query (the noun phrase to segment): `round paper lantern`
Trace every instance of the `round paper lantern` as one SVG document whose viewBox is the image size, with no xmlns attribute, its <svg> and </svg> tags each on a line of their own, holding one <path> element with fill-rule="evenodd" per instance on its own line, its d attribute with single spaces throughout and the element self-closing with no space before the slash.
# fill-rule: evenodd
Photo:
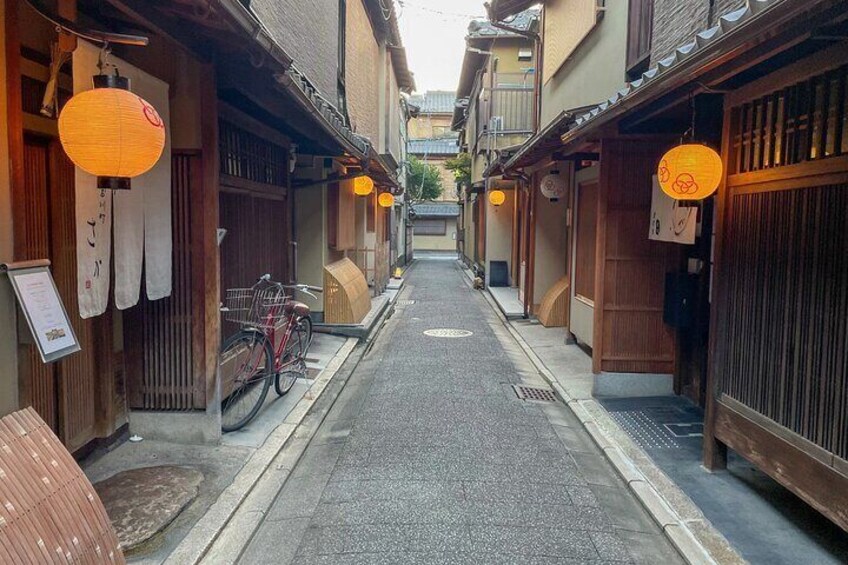
<svg viewBox="0 0 848 565">
<path fill-rule="evenodd" d="M 394 203 L 394 196 L 388 192 L 384 192 L 378 195 L 378 202 L 379 206 L 386 208 L 392 207 Z"/>
<path fill-rule="evenodd" d="M 362 176 L 354 178 L 354 191 L 356 195 L 361 196 L 367 196 L 373 191 L 374 185 L 373 181 L 370 177 L 366 176 Z"/>
<path fill-rule="evenodd" d="M 549 174 L 543 177 L 540 184 L 540 188 L 543 195 L 554 203 L 564 196 L 567 186 L 566 179 L 558 173 L 560 171 L 551 171 Z"/>
<path fill-rule="evenodd" d="M 500 190 L 493 190 L 489 192 L 489 200 L 491 204 L 497 207 L 503 204 L 506 200 L 506 196 L 504 192 Z"/>
<path fill-rule="evenodd" d="M 165 130 L 163 121 L 153 106 L 129 90 L 129 81 L 120 77 L 108 77 L 108 82 L 95 80 L 96 88 L 75 95 L 65 104 L 58 121 L 60 141 L 66 153 L 73 163 L 87 173 L 97 176 L 98 188 L 130 188 L 130 179 L 148 171 L 159 161 L 165 144 Z M 100 84 L 108 84 L 108 87 L 96 87 Z"/>
<path fill-rule="evenodd" d="M 708 146 L 699 144 L 684 144 L 673 148 L 664 155 L 659 163 L 657 173 L 660 186 L 664 193 L 677 200 L 698 200 L 703 199 L 713 194 L 720 184 L 723 174 L 723 164 L 718 153 Z"/>
</svg>

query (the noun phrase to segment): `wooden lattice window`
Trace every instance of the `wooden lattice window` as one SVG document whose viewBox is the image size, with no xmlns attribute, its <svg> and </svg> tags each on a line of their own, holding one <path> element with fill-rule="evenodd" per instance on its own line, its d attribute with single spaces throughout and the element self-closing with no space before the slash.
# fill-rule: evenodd
<svg viewBox="0 0 848 565">
<path fill-rule="evenodd" d="M 732 111 L 732 145 L 730 169 L 731 174 L 755 171 L 848 154 L 848 115 L 845 110 L 848 103 L 848 65 L 786 87 L 736 107 Z"/>
<path fill-rule="evenodd" d="M 220 155 L 221 173 L 233 177 L 266 185 L 285 187 L 287 183 L 287 174 L 288 156 L 285 148 L 237 126 L 225 120 L 220 120 L 219 125 Z"/>
</svg>

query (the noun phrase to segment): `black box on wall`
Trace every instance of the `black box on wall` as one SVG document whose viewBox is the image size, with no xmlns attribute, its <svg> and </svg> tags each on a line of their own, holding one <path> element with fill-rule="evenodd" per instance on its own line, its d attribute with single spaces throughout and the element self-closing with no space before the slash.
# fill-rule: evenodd
<svg viewBox="0 0 848 565">
<path fill-rule="evenodd" d="M 697 276 L 689 273 L 667 273 L 665 279 L 665 285 L 663 319 L 664 323 L 676 329 L 687 329 L 692 326 L 697 288 Z"/>
</svg>

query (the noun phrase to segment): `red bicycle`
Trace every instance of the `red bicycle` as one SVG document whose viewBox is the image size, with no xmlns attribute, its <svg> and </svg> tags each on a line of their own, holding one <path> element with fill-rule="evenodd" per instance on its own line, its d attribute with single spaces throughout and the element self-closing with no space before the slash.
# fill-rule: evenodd
<svg viewBox="0 0 848 565">
<path fill-rule="evenodd" d="M 220 359 L 222 428 L 224 432 L 234 431 L 244 426 L 257 414 L 264 402 L 273 376 L 276 393 L 281 396 L 289 392 L 297 379 L 306 373 L 306 355 L 312 339 L 312 322 L 308 305 L 293 300 L 288 291 L 298 291 L 317 299 L 313 292 L 323 292 L 322 288 L 301 284 L 287 285 L 272 281 L 267 273 L 261 277 L 253 287 L 226 290 L 225 306 L 221 309 L 225 319 L 241 325 L 242 329 L 228 338 L 222 345 Z"/>
</svg>

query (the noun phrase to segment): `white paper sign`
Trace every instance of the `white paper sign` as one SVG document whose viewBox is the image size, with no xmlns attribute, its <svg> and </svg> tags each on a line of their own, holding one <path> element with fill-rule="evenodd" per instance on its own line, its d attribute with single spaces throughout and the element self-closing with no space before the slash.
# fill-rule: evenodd
<svg viewBox="0 0 848 565">
<path fill-rule="evenodd" d="M 680 206 L 678 201 L 666 195 L 661 189 L 656 175 L 654 175 L 653 180 L 651 214 L 649 232 L 649 239 L 654 240 L 684 244 L 694 244 L 696 235 L 697 215 L 697 208 Z"/>
<path fill-rule="evenodd" d="M 39 270 L 18 273 L 10 272 L 10 279 L 30 329 L 36 341 L 43 361 L 49 362 L 80 349 L 67 315 L 49 271 L 44 268 Z"/>
</svg>

